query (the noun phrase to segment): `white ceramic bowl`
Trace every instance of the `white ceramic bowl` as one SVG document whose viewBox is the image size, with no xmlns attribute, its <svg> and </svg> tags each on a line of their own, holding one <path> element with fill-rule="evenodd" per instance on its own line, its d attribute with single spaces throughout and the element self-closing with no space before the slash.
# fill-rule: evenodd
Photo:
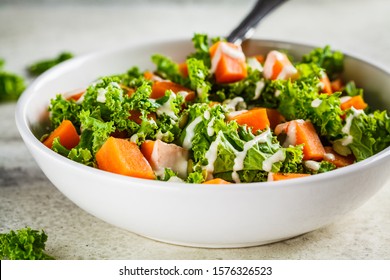
<svg viewBox="0 0 390 280">
<path fill-rule="evenodd" d="M 242 247 L 269 243 L 299 235 L 311 231 L 335 221 L 346 213 L 359 207 L 389 181 L 390 147 L 370 158 L 350 166 L 323 174 L 286 181 L 244 184 L 221 185 L 204 185 L 171 183 L 133 178 L 109 173 L 79 164 L 59 155 L 47 148 L 34 136 L 34 132 L 47 117 L 47 109 L 50 99 L 59 93 L 86 86 L 98 77 L 104 75 L 124 72 L 132 66 L 138 65 L 143 70 L 155 68 L 150 61 L 150 55 L 157 53 L 167 55 L 178 61 L 184 60 L 187 54 L 192 51 L 192 44 L 189 39 L 135 45 L 117 50 L 98 53 L 73 59 L 54 68 L 41 76 L 24 92 L 17 105 L 16 116 L 17 126 L 28 148 L 43 171 L 53 184 L 66 196 L 84 210 L 109 223 L 147 237 L 166 242 L 191 246 L 210 247 Z M 365 88 L 367 101 L 379 107 L 390 109 L 390 95 L 385 95 L 390 87 L 390 72 L 359 59 L 347 56 L 345 60 L 346 79 L 354 79 L 358 85 Z M 251 40 L 246 46 L 247 52 L 253 54 L 276 48 L 288 50 L 291 54 L 299 56 L 310 51 L 312 47 L 292 43 L 257 40 Z"/>
</svg>

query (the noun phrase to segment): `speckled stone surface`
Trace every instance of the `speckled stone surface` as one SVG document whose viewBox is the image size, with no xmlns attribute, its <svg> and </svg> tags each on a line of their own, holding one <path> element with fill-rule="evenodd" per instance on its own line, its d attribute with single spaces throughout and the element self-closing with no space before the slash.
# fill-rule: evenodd
<svg viewBox="0 0 390 280">
<path fill-rule="evenodd" d="M 295 238 L 269 245 L 237 249 L 206 249 L 177 246 L 154 241 L 112 226 L 86 213 L 61 194 L 46 178 L 33 159 L 21 139 L 15 126 L 14 117 L 15 103 L 0 104 L 0 232 L 27 226 L 44 229 L 48 234 L 47 251 L 59 259 L 386 259 L 390 259 L 390 185 L 385 186 L 363 206 L 328 226 Z M 195 1 L 148 1 L 145 5 L 140 1 L 127 4 L 122 1 L 106 3 L 99 1 L 99 6 L 81 5 L 72 0 L 70 5 L 58 4 L 54 1 L 37 1 L 37 5 L 22 3 L 27 1 L 6 1 L 0 5 L 0 54 L 7 62 L 6 69 L 24 75 L 24 66 L 38 59 L 54 56 L 63 50 L 70 50 L 78 55 L 110 47 L 150 38 L 159 39 L 182 36 L 189 37 L 195 32 L 207 32 L 211 34 L 227 34 L 247 12 L 254 1 L 219 1 L 209 4 L 206 0 L 197 5 Z M 291 0 L 265 20 L 255 32 L 255 37 L 288 40 L 316 45 L 330 44 L 334 47 L 379 62 L 390 69 L 390 39 L 387 35 L 390 29 L 390 1 L 384 0 L 362 1 Z"/>
</svg>

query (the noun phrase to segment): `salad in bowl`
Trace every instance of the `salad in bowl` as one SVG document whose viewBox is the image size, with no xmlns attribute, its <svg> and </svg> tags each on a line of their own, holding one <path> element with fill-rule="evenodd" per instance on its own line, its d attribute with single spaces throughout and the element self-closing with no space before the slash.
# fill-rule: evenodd
<svg viewBox="0 0 390 280">
<path fill-rule="evenodd" d="M 344 56 L 341 52 L 331 50 L 329 46 L 313 49 L 298 59 L 292 58 L 288 52 L 278 49 L 248 55 L 244 53 L 241 47 L 217 38 L 210 40 L 206 34 L 196 34 L 193 38 L 194 50 L 184 61 L 175 61 L 161 54 L 151 55 L 155 69 L 141 69 L 135 65 L 124 73 L 99 77 L 85 88 L 59 94 L 49 102 L 50 126 L 41 139 L 44 145 L 65 157 L 82 164 L 110 172 L 138 178 L 176 182 L 215 184 L 246 183 L 284 180 L 315 175 L 350 165 L 363 160 L 381 151 L 390 145 L 390 119 L 387 110 L 374 110 L 367 104 L 363 89 L 356 86 L 353 80 L 343 78 Z"/>
</svg>

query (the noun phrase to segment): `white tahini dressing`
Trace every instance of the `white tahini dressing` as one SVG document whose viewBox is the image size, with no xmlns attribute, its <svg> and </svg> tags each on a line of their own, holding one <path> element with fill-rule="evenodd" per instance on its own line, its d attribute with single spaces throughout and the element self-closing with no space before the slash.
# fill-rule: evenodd
<svg viewBox="0 0 390 280">
<path fill-rule="evenodd" d="M 215 161 L 217 158 L 218 147 L 221 142 L 222 137 L 223 135 L 222 131 L 219 131 L 216 138 L 211 144 L 208 150 L 205 155 L 208 161 L 208 164 L 203 168 L 207 171 L 208 177 L 209 175 L 208 179 L 212 179 L 211 173 L 212 174 L 214 170 L 214 165 Z"/>
<path fill-rule="evenodd" d="M 209 123 L 208 122 L 207 131 L 208 136 L 210 136 L 210 137 L 214 135 L 215 132 L 213 126 L 215 121 L 215 117 L 212 117 Z"/>
<path fill-rule="evenodd" d="M 350 135 L 350 130 L 352 123 L 353 119 L 363 113 L 365 112 L 362 110 L 358 110 L 353 107 L 351 107 L 351 109 L 353 113 L 349 115 L 346 119 L 346 123 L 342 129 L 342 132 L 346 134 L 348 134 L 342 139 L 341 144 L 344 146 L 346 146 L 352 143 L 353 139 L 353 137 L 354 136 Z"/>
<path fill-rule="evenodd" d="M 270 182 L 274 181 L 273 177 L 274 173 L 273 172 L 269 172 L 268 174 L 267 181 Z"/>
<path fill-rule="evenodd" d="M 295 122 L 291 122 L 288 126 L 286 138 L 283 144 L 283 147 L 295 146 L 296 144 L 296 124 Z"/>
<path fill-rule="evenodd" d="M 249 110 L 238 110 L 240 111 L 229 112 L 228 115 L 228 119 L 231 119 L 239 115 L 248 111 Z"/>
<path fill-rule="evenodd" d="M 178 118 L 172 110 L 171 105 L 171 100 L 176 98 L 176 95 L 172 92 L 167 101 L 156 110 L 157 115 L 159 115 L 159 116 L 165 113 L 167 115 L 172 119 L 175 120 L 179 119 Z"/>
<path fill-rule="evenodd" d="M 181 96 L 185 99 L 189 94 L 187 91 L 180 91 L 176 93 L 176 94 Z"/>
<path fill-rule="evenodd" d="M 264 68 L 263 72 L 264 76 L 266 79 L 270 79 L 273 75 L 273 68 L 275 64 L 276 61 L 286 61 L 289 63 L 285 63 L 281 71 L 276 78 L 277 79 L 282 79 L 284 80 L 295 75 L 297 73 L 297 69 L 288 61 L 288 59 L 285 54 L 282 53 L 277 51 L 271 51 L 267 56 L 264 64 Z"/>
<path fill-rule="evenodd" d="M 252 100 L 256 100 L 259 99 L 260 96 L 263 89 L 265 85 L 264 81 L 262 80 L 261 80 L 257 82 L 256 85 L 254 97 L 253 96 Z"/>
<path fill-rule="evenodd" d="M 173 176 L 169 178 L 167 182 L 171 182 L 184 183 L 184 182 L 185 181 L 180 178 L 176 176 Z"/>
<path fill-rule="evenodd" d="M 130 140 L 129 138 L 130 142 L 136 143 L 138 139 L 138 135 L 137 134 L 133 134 L 130 138 Z"/>
<path fill-rule="evenodd" d="M 222 53 L 234 59 L 245 60 L 245 56 L 240 47 L 237 49 L 230 47 L 227 43 L 223 42 L 221 42 L 218 46 L 218 47 L 212 59 L 211 63 L 211 67 L 210 71 L 211 73 L 215 73 L 219 63 L 222 56 Z"/>
<path fill-rule="evenodd" d="M 318 171 L 320 168 L 320 163 L 316 161 L 310 160 L 308 160 L 304 162 L 305 166 L 310 169 L 314 171 Z"/>
<path fill-rule="evenodd" d="M 325 153 L 324 156 L 324 160 L 333 161 L 335 160 L 335 155 L 331 153 Z"/>
<path fill-rule="evenodd" d="M 287 65 L 285 65 L 282 70 L 277 77 L 277 79 L 280 79 L 285 80 L 294 75 L 297 73 L 297 70 L 293 65 L 289 64 Z"/>
<path fill-rule="evenodd" d="M 254 57 L 249 57 L 247 60 L 247 62 L 248 66 L 254 70 L 257 70 L 261 72 L 263 71 L 263 68 L 260 62 Z"/>
<path fill-rule="evenodd" d="M 230 100 L 226 100 L 225 102 L 222 103 L 229 109 L 227 110 L 233 110 L 234 112 L 236 107 L 240 102 L 244 102 L 244 99 L 241 97 L 236 97 Z"/>
<path fill-rule="evenodd" d="M 273 169 L 272 168 L 273 164 L 278 162 L 286 160 L 285 159 L 285 154 L 283 150 L 281 149 L 279 149 L 276 153 L 271 156 L 263 161 L 262 167 L 264 171 L 269 172 Z"/>
<path fill-rule="evenodd" d="M 210 118 L 210 111 L 208 110 L 206 110 L 203 115 L 206 120 L 209 120 Z"/>
<path fill-rule="evenodd" d="M 103 88 L 99 88 L 97 91 L 98 94 L 97 97 L 96 101 L 101 103 L 105 103 L 106 102 L 106 98 L 105 94 L 107 93 L 107 90 Z"/>
<path fill-rule="evenodd" d="M 318 98 L 316 99 L 314 99 L 311 103 L 311 107 L 316 108 L 320 106 L 322 102 L 322 100 Z"/>
<path fill-rule="evenodd" d="M 194 131 L 196 127 L 202 120 L 202 116 L 198 116 L 185 128 L 186 134 L 183 143 L 183 147 L 188 150 L 191 149 L 192 145 L 192 140 L 194 136 Z"/>
<path fill-rule="evenodd" d="M 352 97 L 350 96 L 342 96 L 344 97 L 340 97 L 340 102 L 341 104 L 346 102 L 350 100 Z"/>
<path fill-rule="evenodd" d="M 267 138 L 271 136 L 271 132 L 269 128 L 267 130 L 244 144 L 243 151 L 237 151 L 235 152 L 236 158 L 235 156 L 234 162 L 232 178 L 236 183 L 240 182 L 237 172 L 244 169 L 244 161 L 247 154 L 248 150 L 258 143 L 263 143 L 267 141 Z"/>
</svg>

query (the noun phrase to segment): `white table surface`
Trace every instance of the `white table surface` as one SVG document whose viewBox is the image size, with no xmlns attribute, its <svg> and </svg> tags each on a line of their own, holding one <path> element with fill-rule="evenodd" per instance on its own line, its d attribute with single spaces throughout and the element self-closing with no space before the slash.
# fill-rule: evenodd
<svg viewBox="0 0 390 280">
<path fill-rule="evenodd" d="M 47 251 L 59 259 L 390 259 L 390 185 L 385 186 L 363 206 L 328 226 L 301 236 L 278 243 L 250 248 L 230 249 L 207 249 L 183 247 L 157 242 L 109 225 L 83 211 L 61 194 L 46 178 L 28 152 L 17 131 L 14 121 L 15 103 L 0 104 L 0 231 L 30 226 L 37 229 L 44 228 L 48 235 Z M 99 5 L 92 5 L 90 1 L 79 2 L 74 0 L 64 4 L 59 1 L 14 1 L 0 0 L 0 56 L 6 60 L 6 69 L 24 75 L 25 66 L 38 59 L 52 57 L 66 49 L 78 55 L 142 40 L 163 39 L 174 37 L 191 37 L 194 32 L 202 32 L 214 35 L 225 35 L 236 26 L 252 5 L 254 1 L 132 1 L 98 1 Z M 381 64 L 390 69 L 390 0 L 343 0 L 291 0 L 264 20 L 255 32 L 254 37 L 307 43 L 322 46 L 328 44 L 337 49 L 360 56 Z"/>
</svg>

